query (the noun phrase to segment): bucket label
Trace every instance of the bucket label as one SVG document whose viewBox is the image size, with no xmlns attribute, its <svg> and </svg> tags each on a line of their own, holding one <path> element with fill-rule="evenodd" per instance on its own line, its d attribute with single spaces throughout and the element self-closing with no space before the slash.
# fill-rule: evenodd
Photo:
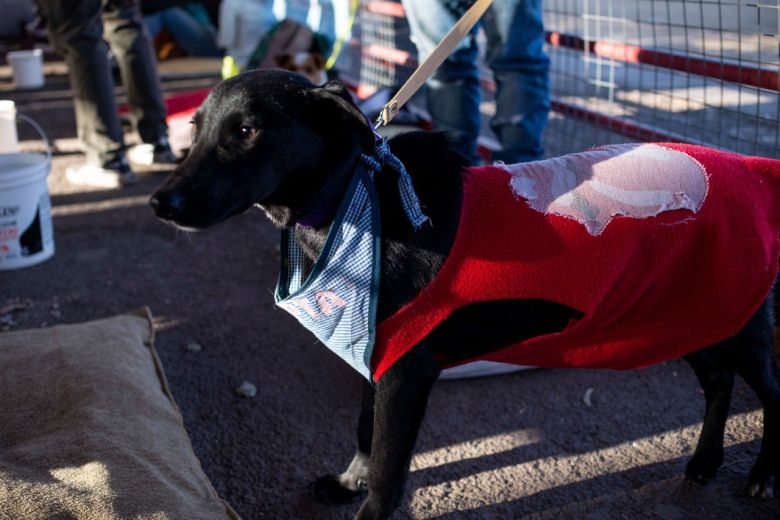
<svg viewBox="0 0 780 520">
<path fill-rule="evenodd" d="M 21 210 L 21 206 L 4 206 L 0 208 L 0 218 L 12 218 L 17 216 Z"/>
<path fill-rule="evenodd" d="M 9 267 L 17 267 L 48 258 L 53 252 L 53 232 L 51 218 L 51 205 L 48 191 L 41 193 L 30 222 L 21 222 L 25 213 L 29 213 L 29 209 L 24 212 L 20 206 L 0 206 L 0 268 Z"/>
<path fill-rule="evenodd" d="M 17 243 L 19 235 L 18 220 L 18 216 L 21 210 L 20 206 L 2 206 L 0 209 L 0 254 L 5 258 L 10 258 L 15 255 L 16 251 L 15 243 Z"/>
</svg>

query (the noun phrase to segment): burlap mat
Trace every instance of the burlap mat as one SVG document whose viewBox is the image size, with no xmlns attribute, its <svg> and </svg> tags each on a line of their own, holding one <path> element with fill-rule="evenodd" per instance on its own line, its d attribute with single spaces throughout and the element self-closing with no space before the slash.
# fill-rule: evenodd
<svg viewBox="0 0 780 520">
<path fill-rule="evenodd" d="M 196 458 L 153 345 L 153 326 L 148 308 L 128 314 L 88 323 L 0 334 L 0 519 L 27 520 L 78 519 L 238 519 L 236 513 L 218 497 Z"/>
</svg>

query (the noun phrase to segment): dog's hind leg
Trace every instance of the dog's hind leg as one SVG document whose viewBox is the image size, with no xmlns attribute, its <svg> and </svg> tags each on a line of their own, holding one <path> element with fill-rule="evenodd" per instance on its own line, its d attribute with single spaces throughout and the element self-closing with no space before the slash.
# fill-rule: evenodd
<svg viewBox="0 0 780 520">
<path fill-rule="evenodd" d="M 701 351 L 712 362 L 707 370 L 711 373 L 735 371 L 756 393 L 762 405 L 764 413 L 764 426 L 760 452 L 749 476 L 747 494 L 754 497 L 772 498 L 780 489 L 780 370 L 774 356 L 773 333 L 774 317 L 771 295 L 759 308 L 742 330 L 733 338 Z M 700 440 L 700 445 L 705 444 L 708 453 L 716 452 L 714 448 L 716 429 L 725 413 L 720 407 L 718 413 L 708 420 L 706 416 L 702 439 L 706 436 L 709 440 Z M 697 462 L 692 469 L 696 470 L 706 466 L 698 456 L 699 447 L 690 463 Z M 722 394 L 725 378 L 720 383 Z M 688 479 L 693 476 L 685 468 Z M 723 396 L 712 401 L 723 400 Z M 708 415 L 710 402 L 708 398 Z M 705 385 L 705 396 L 708 389 Z"/>
<path fill-rule="evenodd" d="M 685 356 L 685 360 L 691 365 L 704 391 L 705 399 L 705 412 L 701 434 L 694 454 L 686 466 L 685 473 L 686 479 L 703 485 L 714 477 L 723 460 L 723 446 L 725 425 L 727 420 L 734 379 L 734 371 L 725 368 L 715 360 L 707 348 Z"/>
<path fill-rule="evenodd" d="M 732 352 L 735 370 L 756 393 L 763 407 L 764 413 L 764 426 L 760 452 L 749 476 L 747 494 L 754 497 L 771 498 L 780 490 L 780 369 L 774 356 L 773 333 L 774 320 L 771 297 L 763 305 L 740 334 L 744 336 L 742 349 Z"/>
<path fill-rule="evenodd" d="M 364 380 L 363 389 L 363 395 L 357 433 L 358 441 L 357 450 L 347 470 L 339 475 L 326 475 L 314 481 L 314 490 L 318 499 L 324 502 L 335 503 L 342 503 L 351 502 L 364 495 L 367 488 L 374 416 L 375 388 L 370 382 Z"/>
</svg>

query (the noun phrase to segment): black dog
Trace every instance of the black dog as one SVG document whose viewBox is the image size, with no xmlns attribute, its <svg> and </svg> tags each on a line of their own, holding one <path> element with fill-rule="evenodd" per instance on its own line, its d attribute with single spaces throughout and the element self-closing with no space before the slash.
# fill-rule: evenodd
<svg viewBox="0 0 780 520">
<path fill-rule="evenodd" d="M 320 255 L 335 213 L 362 153 L 372 154 L 375 144 L 373 131 L 342 86 L 332 83 L 318 89 L 300 76 L 282 71 L 253 71 L 225 81 L 216 87 L 194 116 L 194 143 L 188 156 L 150 200 L 157 216 L 180 227 L 193 230 L 207 227 L 259 205 L 278 228 L 294 229 L 295 237 L 312 262 Z M 416 437 L 431 387 L 441 373 L 436 354 L 446 350 L 448 356 L 465 360 L 474 354 L 474 342 L 484 351 L 564 329 L 579 313 L 565 306 L 530 300 L 504 300 L 462 307 L 399 360 L 373 385 L 366 381 L 358 431 L 358 451 L 345 473 L 318 478 L 314 487 L 319 498 L 326 501 L 351 501 L 367 492 L 357 518 L 388 518 L 400 502 Z M 405 216 L 395 174 L 377 174 L 375 182 L 382 214 L 381 281 L 377 323 L 394 314 L 434 279 L 450 251 L 457 229 L 461 208 L 463 159 L 450 149 L 447 138 L 441 134 L 416 132 L 399 136 L 390 141 L 392 152 L 404 163 L 431 224 L 415 231 Z M 736 336 L 686 356 L 705 391 L 706 407 L 703 429 L 696 451 L 686 468 L 686 478 L 702 484 L 712 478 L 723 460 L 723 437 L 735 372 L 744 378 L 758 395 L 764 408 L 764 435 L 760 453 L 749 477 L 749 495 L 771 497 L 780 478 L 780 374 L 772 352 L 773 310 L 766 301 Z M 314 227 L 295 226 L 300 220 L 322 206 L 322 200 L 335 202 L 327 210 L 322 224 Z"/>
</svg>

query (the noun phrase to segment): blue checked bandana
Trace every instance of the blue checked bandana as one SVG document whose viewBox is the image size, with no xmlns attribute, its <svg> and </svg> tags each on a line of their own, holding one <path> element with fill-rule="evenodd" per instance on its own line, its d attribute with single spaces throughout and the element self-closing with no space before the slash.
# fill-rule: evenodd
<svg viewBox="0 0 780 520">
<path fill-rule="evenodd" d="M 380 140 L 372 156 L 363 155 L 330 229 L 325 244 L 310 273 L 306 276 L 306 257 L 295 239 L 293 230 L 283 230 L 281 239 L 282 263 L 275 293 L 276 304 L 293 315 L 324 344 L 371 382 L 371 356 L 373 351 L 379 286 L 381 230 L 378 201 L 373 178 L 385 166 L 395 171 L 405 213 L 416 230 L 429 219 L 422 212 L 409 175 L 400 161 L 389 149 L 385 140 Z"/>
</svg>

